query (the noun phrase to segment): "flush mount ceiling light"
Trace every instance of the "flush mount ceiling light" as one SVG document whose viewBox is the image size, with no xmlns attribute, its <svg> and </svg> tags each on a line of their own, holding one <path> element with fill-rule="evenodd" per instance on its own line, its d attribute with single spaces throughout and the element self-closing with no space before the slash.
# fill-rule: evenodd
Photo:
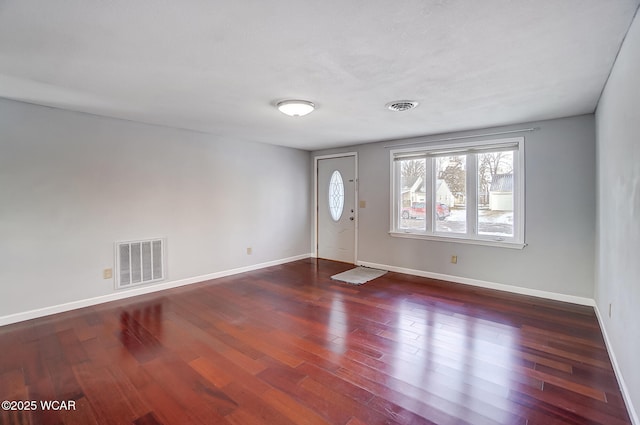
<svg viewBox="0 0 640 425">
<path fill-rule="evenodd" d="M 419 105 L 417 101 L 403 100 L 396 101 L 390 102 L 385 105 L 387 109 L 397 112 L 402 112 L 410 110 L 415 108 Z"/>
<path fill-rule="evenodd" d="M 303 116 L 308 114 L 312 112 L 315 108 L 314 103 L 308 101 L 302 100 L 285 100 L 277 103 L 277 108 L 283 113 L 290 116 Z"/>
</svg>

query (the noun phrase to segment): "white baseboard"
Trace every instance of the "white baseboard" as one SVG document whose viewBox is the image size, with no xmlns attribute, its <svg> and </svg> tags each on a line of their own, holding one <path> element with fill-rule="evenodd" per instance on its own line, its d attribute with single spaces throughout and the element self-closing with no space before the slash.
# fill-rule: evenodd
<svg viewBox="0 0 640 425">
<path fill-rule="evenodd" d="M 619 385 L 630 417 L 633 425 L 640 425 L 640 418 L 634 406 L 617 360 L 606 329 L 603 318 L 597 304 L 595 302 L 594 307 L 599 324 L 603 335 L 608 353 Z"/>
<path fill-rule="evenodd" d="M 0 316 L 0 326 L 6 325 L 49 315 L 59 313 L 103 303 L 132 297 L 210 280 L 273 266 L 312 257 L 310 253 L 296 256 L 290 257 L 257 264 L 222 271 L 213 273 L 169 282 L 165 282 L 128 290 L 122 290 L 106 295 L 71 302 L 4 316 Z"/>
<path fill-rule="evenodd" d="M 413 275 L 458 283 L 485 288 L 525 295 L 589 306 L 595 306 L 594 300 L 590 298 L 582 297 L 526 288 L 503 284 L 468 278 L 424 271 L 362 261 L 358 261 L 357 265 Z"/>
</svg>

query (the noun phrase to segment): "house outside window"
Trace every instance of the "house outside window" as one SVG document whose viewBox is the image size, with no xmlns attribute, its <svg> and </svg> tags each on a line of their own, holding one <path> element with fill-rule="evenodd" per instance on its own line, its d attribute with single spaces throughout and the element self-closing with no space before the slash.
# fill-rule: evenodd
<svg viewBox="0 0 640 425">
<path fill-rule="evenodd" d="M 524 137 L 486 141 L 429 145 L 391 151 L 391 228 L 389 233 L 393 236 L 430 239 L 517 248 L 524 248 Z"/>
</svg>

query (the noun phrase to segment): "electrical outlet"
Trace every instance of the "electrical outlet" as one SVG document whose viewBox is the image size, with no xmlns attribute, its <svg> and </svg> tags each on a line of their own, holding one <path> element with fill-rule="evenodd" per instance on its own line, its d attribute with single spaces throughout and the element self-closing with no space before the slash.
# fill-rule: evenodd
<svg viewBox="0 0 640 425">
<path fill-rule="evenodd" d="M 366 208 L 366 201 L 362 200 L 360 200 L 359 203 L 359 208 Z"/>
<path fill-rule="evenodd" d="M 111 279 L 113 276 L 113 270 L 110 268 L 103 270 L 103 278 L 106 279 Z"/>
<path fill-rule="evenodd" d="M 252 253 L 252 248 L 250 247 L 249 246 L 246 250 L 247 255 L 251 255 Z"/>
<path fill-rule="evenodd" d="M 609 308 L 608 315 L 610 319 L 612 315 L 612 303 L 609 303 Z"/>
<path fill-rule="evenodd" d="M 451 258 L 451 263 L 453 264 L 457 264 L 457 257 L 456 255 L 452 255 Z"/>
</svg>

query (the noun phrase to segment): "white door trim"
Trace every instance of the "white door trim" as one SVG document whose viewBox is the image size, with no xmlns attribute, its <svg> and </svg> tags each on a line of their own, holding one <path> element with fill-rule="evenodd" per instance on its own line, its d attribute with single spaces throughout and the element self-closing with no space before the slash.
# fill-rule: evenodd
<svg viewBox="0 0 640 425">
<path fill-rule="evenodd" d="M 355 167 L 354 214 L 355 214 L 354 251 L 354 264 L 357 264 L 358 260 L 358 235 L 359 219 L 358 188 L 359 184 L 358 171 L 358 156 L 357 152 L 348 152 L 344 153 L 315 156 L 314 159 L 314 187 L 313 185 L 314 195 L 313 201 L 314 207 L 314 234 L 312 252 L 314 257 L 318 258 L 318 161 L 324 159 L 347 157 L 354 157 Z"/>
</svg>

